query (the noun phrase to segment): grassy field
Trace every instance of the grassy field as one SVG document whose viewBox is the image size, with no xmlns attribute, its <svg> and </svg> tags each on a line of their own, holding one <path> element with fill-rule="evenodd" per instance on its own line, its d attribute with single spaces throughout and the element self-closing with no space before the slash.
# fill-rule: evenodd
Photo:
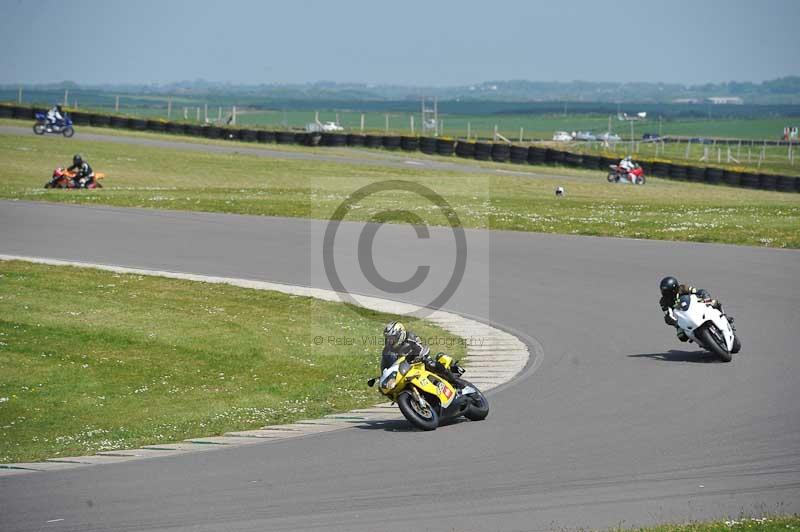
<svg viewBox="0 0 800 532">
<path fill-rule="evenodd" d="M 774 532 L 792 530 L 800 530 L 800 516 L 768 516 L 766 517 L 742 517 L 735 519 L 705 522 L 696 522 L 685 524 L 664 525 L 634 529 L 615 529 L 616 532 L 720 532 L 741 531 L 764 532 Z"/>
<path fill-rule="evenodd" d="M 366 378 L 376 375 L 382 343 L 381 328 L 391 317 L 377 313 L 355 313 L 342 304 L 258 290 L 76 268 L 48 266 L 0 260 L 0 404 L 0 463 L 35 460 L 172 441 L 316 417 L 381 402 L 379 396 L 365 385 Z M 406 320 L 421 337 L 452 338 L 447 332 L 420 320 Z M 317 335 L 354 338 L 355 344 L 345 347 L 326 341 L 319 345 L 312 339 Z M 451 351 L 460 358 L 465 350 L 458 343 Z"/>
<path fill-rule="evenodd" d="M 800 195 L 651 179 L 644 188 L 607 184 L 602 172 L 525 167 L 530 170 L 555 173 L 565 177 L 517 177 L 489 172 L 485 175 L 376 166 L 359 166 L 316 161 L 269 159 L 243 154 L 203 153 L 71 139 L 0 135 L 0 158 L 6 162 L 0 169 L 0 198 L 139 207 L 327 219 L 353 190 L 370 183 L 393 178 L 418 182 L 438 192 L 454 207 L 464 227 L 574 234 L 733 243 L 777 247 L 800 248 Z M 83 153 L 97 171 L 106 172 L 105 189 L 92 191 L 46 190 L 42 188 L 55 166 L 66 164 L 75 151 Z M 369 220 L 379 212 L 403 207 L 417 214 L 428 224 L 447 225 L 446 218 L 425 200 L 405 192 L 384 192 L 371 197 L 349 213 L 350 220 Z M 554 198 L 553 189 L 559 183 L 568 189 L 566 198 Z M 506 169 L 509 165 L 485 165 Z"/>
</svg>

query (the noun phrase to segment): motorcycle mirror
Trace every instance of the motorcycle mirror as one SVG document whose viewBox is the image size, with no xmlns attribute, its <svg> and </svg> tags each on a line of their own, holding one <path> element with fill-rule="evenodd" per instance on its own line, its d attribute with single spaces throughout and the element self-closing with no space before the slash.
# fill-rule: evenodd
<svg viewBox="0 0 800 532">
<path fill-rule="evenodd" d="M 368 387 L 372 387 L 375 383 L 377 379 L 376 378 L 372 378 L 367 381 L 367 383 Z"/>
</svg>

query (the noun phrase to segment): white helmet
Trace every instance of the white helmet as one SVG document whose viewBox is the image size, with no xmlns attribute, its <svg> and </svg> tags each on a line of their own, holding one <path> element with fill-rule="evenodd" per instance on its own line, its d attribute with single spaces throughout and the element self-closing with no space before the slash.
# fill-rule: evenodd
<svg viewBox="0 0 800 532">
<path fill-rule="evenodd" d="M 397 321 L 392 321 L 386 325 L 383 332 L 385 339 L 386 345 L 396 348 L 400 346 L 407 338 L 407 331 L 405 325 Z"/>
</svg>

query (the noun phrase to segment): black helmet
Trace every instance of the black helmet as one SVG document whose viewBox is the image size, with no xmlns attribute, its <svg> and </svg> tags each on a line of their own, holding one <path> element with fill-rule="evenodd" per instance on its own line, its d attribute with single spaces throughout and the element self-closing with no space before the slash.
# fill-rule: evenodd
<svg viewBox="0 0 800 532">
<path fill-rule="evenodd" d="M 668 276 L 663 278 L 660 282 L 660 290 L 663 296 L 670 296 L 674 297 L 677 293 L 679 285 L 678 280 L 672 276 Z"/>
<path fill-rule="evenodd" d="M 60 105 L 56 105 L 56 108 L 59 113 L 63 112 L 62 110 L 62 106 Z"/>
<path fill-rule="evenodd" d="M 76 165 L 81 165 L 83 164 L 83 160 L 81 155 L 79 154 L 75 154 L 73 157 L 73 164 Z"/>
</svg>

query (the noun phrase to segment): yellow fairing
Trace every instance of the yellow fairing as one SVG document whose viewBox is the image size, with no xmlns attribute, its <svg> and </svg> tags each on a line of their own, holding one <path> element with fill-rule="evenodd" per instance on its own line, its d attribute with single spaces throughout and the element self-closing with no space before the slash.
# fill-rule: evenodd
<svg viewBox="0 0 800 532">
<path fill-rule="evenodd" d="M 438 398 L 441 405 L 445 408 L 451 404 L 456 395 L 456 391 L 454 387 L 442 378 L 428 371 L 423 367 L 418 370 L 415 367 L 406 377 L 410 382 L 420 390 L 430 394 Z"/>
<path fill-rule="evenodd" d="M 449 370 L 451 369 L 452 364 L 454 360 L 452 357 L 446 354 L 442 353 L 440 353 L 438 358 L 438 362 L 442 364 L 443 366 Z"/>
</svg>

